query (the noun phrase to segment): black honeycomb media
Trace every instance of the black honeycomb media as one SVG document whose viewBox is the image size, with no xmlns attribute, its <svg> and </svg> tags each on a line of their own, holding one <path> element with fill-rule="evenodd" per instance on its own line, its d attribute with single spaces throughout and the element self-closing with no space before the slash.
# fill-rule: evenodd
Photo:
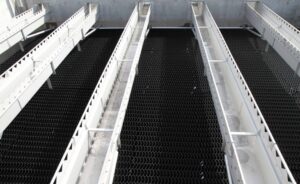
<svg viewBox="0 0 300 184">
<path fill-rule="evenodd" d="M 138 69 L 138 74 L 135 79 L 124 123 L 121 134 L 121 145 L 114 178 L 114 183 L 130 184 L 153 183 L 161 184 L 192 183 L 228 183 L 224 159 L 224 155 L 221 149 L 222 140 L 212 99 L 207 80 L 203 73 L 204 69 L 197 42 L 190 30 L 151 30 L 145 42 L 139 64 Z"/>
<path fill-rule="evenodd" d="M 26 41 L 28 42 L 24 47 L 24 52 L 23 52 L 20 50 L 18 51 L 13 55 L 7 59 L 7 60 L 0 64 L 0 75 L 8 69 L 20 59 L 28 52 L 33 48 L 40 42 L 49 34 L 52 32 L 47 32 L 49 33 L 44 33 L 40 35 L 33 38 L 30 38 Z"/>
<path fill-rule="evenodd" d="M 0 183 L 37 183 L 35 184 L 49 183 L 53 175 L 74 132 L 76 127 L 100 76 L 121 34 L 121 30 L 102 30 L 96 32 L 85 40 L 82 44 L 82 52 L 78 52 L 76 47 L 62 63 L 57 70 L 57 74 L 51 77 L 52 84 L 54 89 L 50 91 L 45 83 L 34 97 L 30 101 L 22 111 L 9 126 L 5 131 L 0 143 Z"/>
<path fill-rule="evenodd" d="M 276 52 L 275 50 L 270 47 L 267 53 L 265 50 L 266 42 L 249 32 L 242 30 L 223 30 L 222 32 L 234 57 L 250 88 L 260 108 L 283 155 L 297 182 L 300 182 L 300 121 L 299 94 L 292 89 L 297 89 L 300 83 L 299 77 L 295 76 L 294 72 Z"/>
</svg>

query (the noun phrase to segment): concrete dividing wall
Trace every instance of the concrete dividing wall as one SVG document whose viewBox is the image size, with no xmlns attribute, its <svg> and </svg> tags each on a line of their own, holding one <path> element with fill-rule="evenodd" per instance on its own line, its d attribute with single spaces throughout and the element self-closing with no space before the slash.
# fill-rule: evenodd
<svg viewBox="0 0 300 184">
<path fill-rule="evenodd" d="M 300 27 L 300 0 L 264 0 L 262 1 L 275 12 L 284 18 L 297 27 Z"/>
<path fill-rule="evenodd" d="M 44 2 L 49 3 L 52 11 L 52 21 L 61 23 L 74 13 L 76 10 L 87 2 L 96 2 L 101 4 L 100 12 L 100 17 L 98 25 L 109 26 L 114 26 L 116 27 L 125 25 L 132 11 L 137 0 L 26 0 L 30 8 L 35 3 Z M 181 26 L 188 23 L 191 23 L 191 11 L 190 4 L 191 0 L 151 0 L 153 3 L 151 18 L 151 26 Z M 206 0 L 207 3 L 215 19 L 219 26 L 239 26 L 246 23 L 244 15 L 245 9 L 244 2 L 247 0 Z M 300 26 L 300 0 L 261 0 L 264 2 L 277 13 L 296 26 Z"/>
<path fill-rule="evenodd" d="M 26 0 L 0 0 L 0 12 L 1 16 L 0 21 L 0 26 L 5 25 L 8 23 L 11 18 L 27 10 L 28 9 L 27 5 Z"/>
<path fill-rule="evenodd" d="M 11 8 L 9 0 L 0 0 L 0 10 L 1 14 L 0 25 L 3 26 L 1 25 L 6 25 L 9 21 L 14 15 L 12 14 L 14 13 L 12 9 Z"/>
</svg>

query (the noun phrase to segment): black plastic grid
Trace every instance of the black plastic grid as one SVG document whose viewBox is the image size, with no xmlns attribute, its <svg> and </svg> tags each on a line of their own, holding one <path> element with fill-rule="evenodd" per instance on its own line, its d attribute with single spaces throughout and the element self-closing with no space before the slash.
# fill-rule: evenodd
<svg viewBox="0 0 300 184">
<path fill-rule="evenodd" d="M 222 141 L 212 99 L 207 80 L 203 73 L 204 69 L 197 42 L 190 30 L 151 30 L 145 42 L 138 68 L 138 74 L 135 79 L 121 135 L 121 145 L 114 179 L 114 183 L 130 184 L 137 183 L 170 183 L 174 184 L 179 183 L 228 183 L 227 178 L 226 169 L 224 161 L 224 155 L 221 148 Z"/>
</svg>

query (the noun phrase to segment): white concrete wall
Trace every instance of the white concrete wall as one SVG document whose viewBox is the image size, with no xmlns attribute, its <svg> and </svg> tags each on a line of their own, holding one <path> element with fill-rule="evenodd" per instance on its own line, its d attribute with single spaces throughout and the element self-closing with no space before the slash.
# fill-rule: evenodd
<svg viewBox="0 0 300 184">
<path fill-rule="evenodd" d="M 275 12 L 287 20 L 291 23 L 298 27 L 300 27 L 300 0 L 263 0 L 264 3 Z"/>
<path fill-rule="evenodd" d="M 13 13 L 9 4 L 9 0 L 0 0 L 0 11 L 1 15 L 0 22 L 0 26 L 5 25 L 6 25 L 13 16 Z"/>
<path fill-rule="evenodd" d="M 49 3 L 53 16 L 51 20 L 59 23 L 64 21 L 76 11 L 76 10 L 87 2 L 95 2 L 100 3 L 101 7 L 100 10 L 99 25 L 110 26 L 124 26 L 126 23 L 134 7 L 137 0 L 26 0 L 29 7 L 34 3 L 45 2 Z M 151 24 L 154 26 L 180 26 L 191 22 L 191 11 L 190 4 L 191 0 L 150 0 L 153 4 L 151 18 Z M 215 19 L 219 26 L 239 26 L 242 24 L 246 23 L 244 15 L 245 9 L 244 4 L 247 0 L 206 0 L 207 3 Z M 277 13 L 296 26 L 300 26 L 300 0 L 261 0 L 264 2 Z"/>
</svg>

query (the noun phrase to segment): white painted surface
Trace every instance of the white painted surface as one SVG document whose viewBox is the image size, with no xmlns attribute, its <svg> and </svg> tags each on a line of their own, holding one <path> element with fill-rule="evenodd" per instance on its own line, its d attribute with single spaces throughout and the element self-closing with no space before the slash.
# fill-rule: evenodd
<svg viewBox="0 0 300 184">
<path fill-rule="evenodd" d="M 133 29 L 134 31 L 128 47 L 126 53 L 122 59 L 123 62 L 126 61 L 125 63 L 126 72 L 123 72 L 121 78 L 124 79 L 120 82 L 126 82 L 125 90 L 123 88 L 123 95 L 122 100 L 120 105 L 119 103 L 119 108 L 114 127 L 110 142 L 106 154 L 105 158 L 100 175 L 98 184 L 105 184 L 112 183 L 114 176 L 115 169 L 118 156 L 118 148 L 120 145 L 120 136 L 127 108 L 129 101 L 130 95 L 133 85 L 134 80 L 137 73 L 137 67 L 139 60 L 146 35 L 148 27 L 151 11 L 151 7 L 149 4 L 145 4 L 139 8 L 142 8 L 139 10 L 138 21 L 136 21 L 136 24 Z M 137 17 L 135 10 L 132 14 L 131 19 Z"/>
<path fill-rule="evenodd" d="M 10 10 L 9 0 L 0 0 L 0 9 L 1 15 L 0 22 L 0 26 L 8 24 L 10 19 L 13 17 L 12 12 Z"/>
</svg>

